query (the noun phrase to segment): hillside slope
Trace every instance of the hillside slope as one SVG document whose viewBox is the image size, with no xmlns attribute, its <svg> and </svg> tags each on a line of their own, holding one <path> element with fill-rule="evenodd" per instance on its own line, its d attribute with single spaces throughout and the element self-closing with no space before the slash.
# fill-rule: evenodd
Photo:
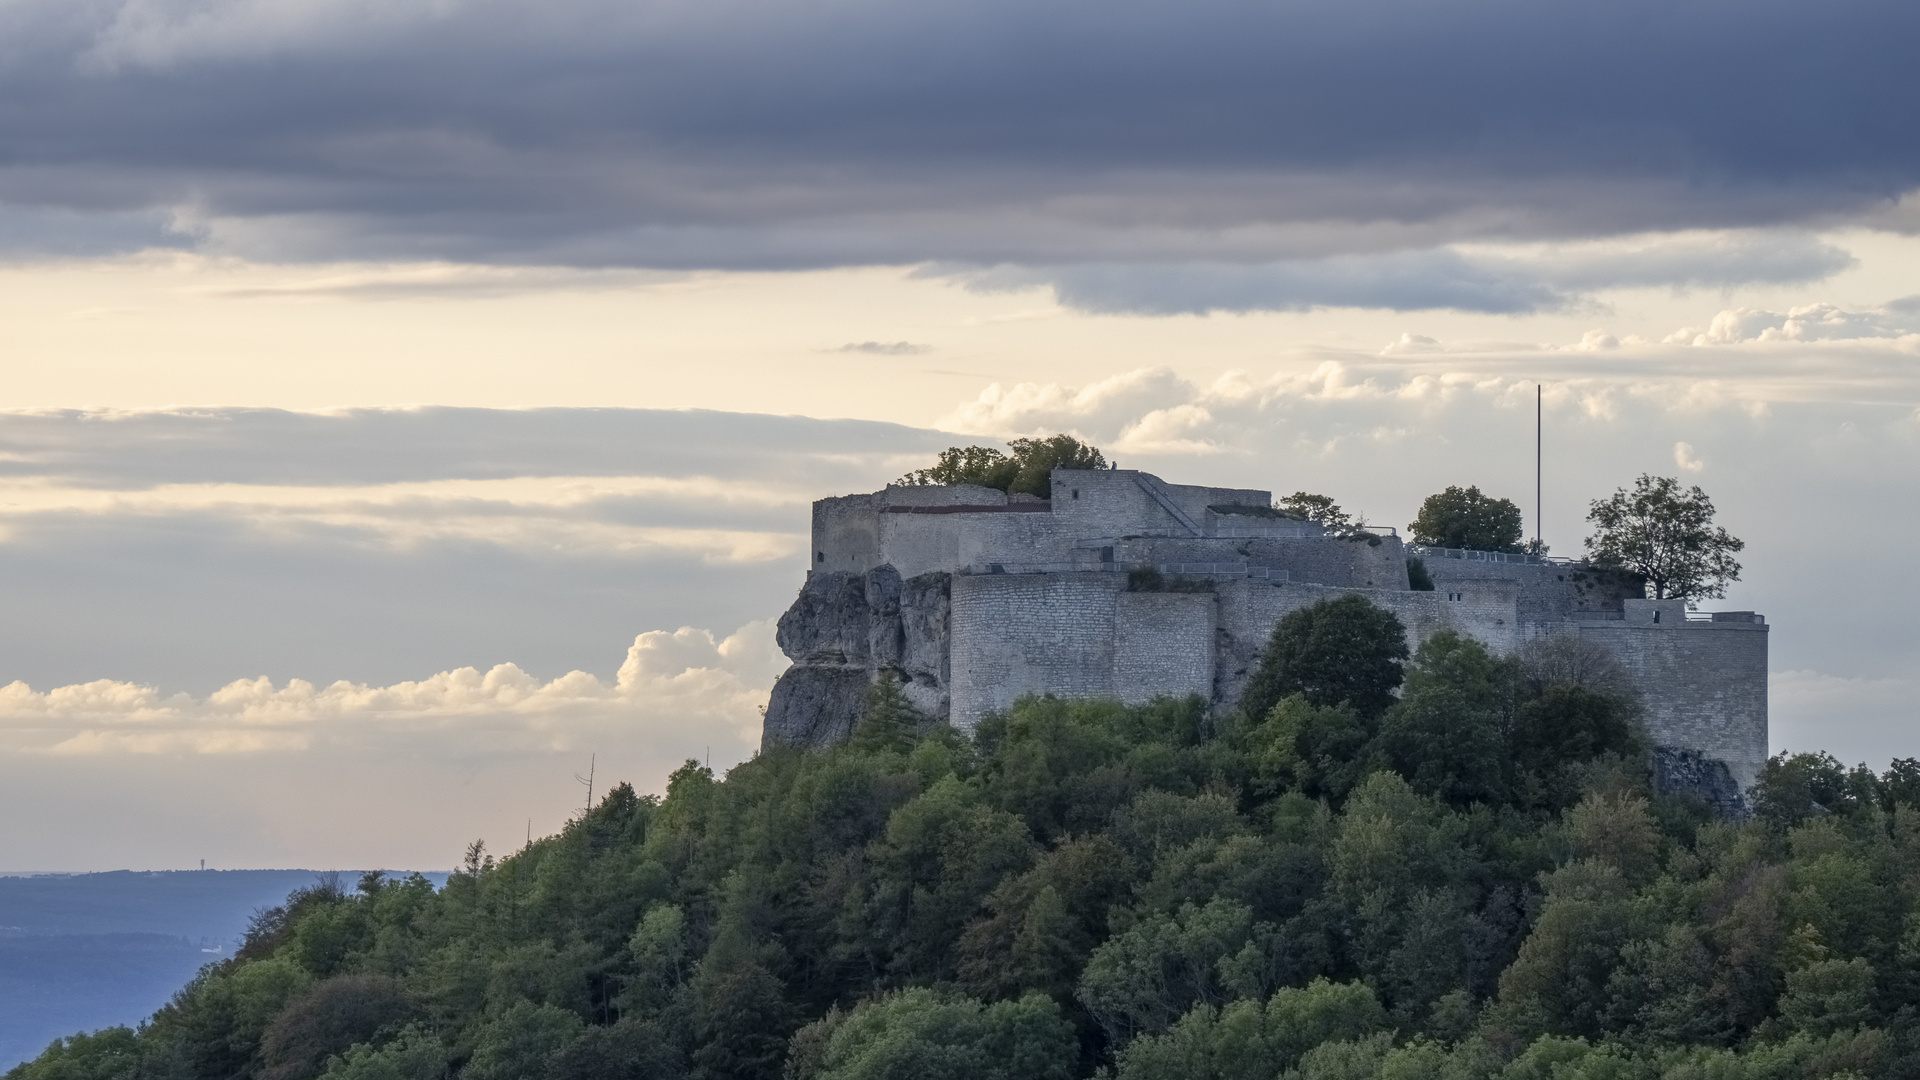
<svg viewBox="0 0 1920 1080">
<path fill-rule="evenodd" d="M 384 1080 L 403 1078 L 1074 1078 L 1107 1068 L 1123 1080 L 1392 1077 L 1898 1077 L 1920 1069 L 1920 768 L 1908 760 L 1879 776 L 1813 755 L 1773 761 L 1745 821 L 1717 820 L 1701 805 L 1652 797 L 1625 704 L 1597 689 L 1530 676 L 1463 639 L 1438 636 L 1413 660 L 1398 698 L 1374 712 L 1314 702 L 1315 687 L 1294 688 L 1257 719 L 1210 720 L 1199 701 L 1118 704 L 1029 699 L 969 737 L 922 723 L 883 682 L 849 743 L 822 751 L 771 750 L 720 778 L 689 762 L 656 800 L 622 785 L 561 832 L 497 862 L 476 848 L 446 886 L 367 875 L 354 891 L 310 887 L 255 925 L 237 957 L 207 970 L 144 1027 L 73 1038 L 7 1075 L 11 1080 L 134 1077 Z"/>
</svg>

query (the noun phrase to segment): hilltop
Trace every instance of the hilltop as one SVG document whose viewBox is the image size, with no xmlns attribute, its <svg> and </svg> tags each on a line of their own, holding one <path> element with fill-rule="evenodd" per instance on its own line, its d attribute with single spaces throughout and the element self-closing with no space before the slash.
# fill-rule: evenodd
<svg viewBox="0 0 1920 1080">
<path fill-rule="evenodd" d="M 965 734 L 921 716 L 890 680 L 877 683 L 849 740 L 823 749 L 770 748 L 721 777 L 690 761 L 656 800 L 622 785 L 560 832 L 496 862 L 476 846 L 446 886 L 367 874 L 354 890 L 308 887 L 256 920 L 237 956 L 211 966 L 143 1027 L 74 1037 L 7 1075 L 12 1080 L 121 1077 L 376 1078 L 664 1077 L 817 1080 L 894 1077 L 1159 1078 L 1906 1076 L 1920 1065 L 1920 961 L 1911 929 L 1920 915 L 1920 765 L 1905 760 L 1879 775 L 1816 756 L 1774 758 L 1761 772 L 1744 821 L 1653 790 L 1648 748 L 1631 697 L 1440 631 L 1401 667 L 1398 631 L 1375 617 L 1376 634 L 1349 635 L 1329 653 L 1270 657 L 1261 677 L 1273 707 L 1220 717 L 1199 697 L 1143 703 L 1026 698 Z M 1343 686 L 1307 675 L 1356 672 Z"/>
</svg>

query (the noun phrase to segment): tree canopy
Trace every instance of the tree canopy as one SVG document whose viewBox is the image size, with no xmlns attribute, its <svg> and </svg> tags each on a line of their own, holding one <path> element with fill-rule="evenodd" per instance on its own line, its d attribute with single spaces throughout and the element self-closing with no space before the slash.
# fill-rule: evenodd
<svg viewBox="0 0 1920 1080">
<path fill-rule="evenodd" d="M 1363 714 L 1375 717 L 1390 704 L 1402 678 L 1401 664 L 1408 655 L 1404 628 L 1396 616 L 1361 597 L 1352 594 L 1319 602 L 1284 616 L 1277 624 L 1243 695 L 1242 706 L 1251 717 L 1262 717 L 1283 698 L 1296 694 L 1318 706 L 1350 705 Z"/>
<path fill-rule="evenodd" d="M 1920 1073 L 1920 766 L 1901 760 L 1880 775 L 1821 754 L 1782 755 L 1765 766 L 1747 820 L 1718 820 L 1699 802 L 1654 791 L 1635 710 L 1605 660 L 1567 638 L 1498 658 L 1469 638 L 1437 633 L 1406 664 L 1404 690 L 1378 713 L 1294 691 L 1261 714 L 1211 715 L 1199 697 L 1143 704 L 1027 697 L 967 735 L 915 715 L 891 683 L 877 687 L 854 739 L 824 750 L 769 749 L 721 776 L 690 761 L 651 796 L 622 783 L 560 831 L 496 861 L 477 842 L 442 890 L 418 876 L 323 880 L 256 918 L 237 954 L 208 966 L 145 1024 L 63 1038 L 6 1080 L 946 1080 L 1477 1080 L 1895 1080 Z"/>
<path fill-rule="evenodd" d="M 1523 551 L 1523 517 L 1520 508 L 1510 500 L 1485 495 L 1476 487 L 1449 486 L 1442 492 L 1428 496 L 1423 502 L 1417 517 L 1409 526 L 1414 543 L 1437 547 L 1507 552 Z"/>
<path fill-rule="evenodd" d="M 1347 513 L 1329 496 L 1301 491 L 1275 501 L 1274 508 L 1295 518 L 1321 525 L 1332 531 L 1346 531 L 1356 524 L 1352 517 Z"/>
<path fill-rule="evenodd" d="M 1051 498 L 1051 473 L 1055 468 L 1100 469 L 1108 467 L 1102 451 L 1065 434 L 1040 439 L 1022 438 L 1009 441 L 1010 454 L 985 446 L 954 447 L 941 452 L 933 466 L 907 473 L 897 483 L 914 486 L 968 484 L 994 488 L 1013 494 L 1030 494 L 1045 498 Z"/>
<path fill-rule="evenodd" d="M 1676 479 L 1642 474 L 1630 489 L 1620 488 L 1610 497 L 1591 503 L 1588 518 L 1596 531 L 1585 540 L 1589 559 L 1599 565 L 1624 569 L 1644 577 L 1655 598 L 1698 599 L 1724 597 L 1726 585 L 1739 579 L 1741 565 L 1732 557 L 1744 548 L 1744 542 L 1713 523 L 1715 508 L 1701 487 L 1682 488 Z"/>
</svg>

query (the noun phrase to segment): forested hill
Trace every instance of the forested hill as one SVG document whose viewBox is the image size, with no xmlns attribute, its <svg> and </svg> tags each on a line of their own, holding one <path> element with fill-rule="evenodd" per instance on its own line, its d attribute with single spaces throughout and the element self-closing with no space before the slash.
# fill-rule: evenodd
<svg viewBox="0 0 1920 1080">
<path fill-rule="evenodd" d="M 193 1077 L 336 1080 L 690 1078 L 705 1080 L 1020 1080 L 1113 1074 L 1123 1080 L 1354 1080 L 1371 1077 L 1645 1078 L 1900 1077 L 1920 1073 L 1920 810 L 1913 762 L 1878 776 L 1811 755 L 1774 761 L 1745 821 L 1717 821 L 1699 804 L 1652 796 L 1630 700 L 1547 651 L 1507 661 L 1444 633 L 1413 657 L 1397 696 L 1339 679 L 1402 681 L 1392 650 L 1328 666 L 1306 646 L 1269 658 L 1255 714 L 1210 720 L 1196 701 L 1138 707 L 1031 699 L 968 736 L 918 721 L 884 683 L 850 744 L 826 751 L 765 753 L 720 778 L 689 762 L 657 800 L 621 785 L 564 830 L 496 863 L 477 850 L 440 892 L 422 879 L 363 878 L 356 891 L 309 888 L 258 920 L 238 956 L 208 968 L 145 1026 L 74 1037 L 7 1075 L 14 1080 Z"/>
</svg>

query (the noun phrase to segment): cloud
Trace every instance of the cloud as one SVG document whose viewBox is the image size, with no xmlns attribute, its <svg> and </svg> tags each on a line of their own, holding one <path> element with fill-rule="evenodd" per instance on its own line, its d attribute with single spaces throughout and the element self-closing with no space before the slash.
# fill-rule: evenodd
<svg viewBox="0 0 1920 1080">
<path fill-rule="evenodd" d="M 1161 406 L 1192 398 L 1192 386 L 1167 368 L 1123 372 L 1079 389 L 1055 384 L 1020 383 L 1007 388 L 995 382 L 973 402 L 962 405 L 940 421 L 941 428 L 968 433 L 1008 435 L 1070 432 L 1111 443 Z"/>
<path fill-rule="evenodd" d="M 0 685 L 0 736 L 0 865 L 82 868 L 110 865 L 449 865 L 476 835 L 507 848 L 577 812 L 582 792 L 572 779 L 596 753 L 603 774 L 653 790 L 687 756 L 726 766 L 750 752 L 758 705 L 781 662 L 767 635 L 806 571 L 794 553 L 758 559 L 726 545 L 803 539 L 808 499 L 874 488 L 958 440 L 1070 430 L 1171 481 L 1324 492 L 1379 524 L 1404 526 L 1426 494 L 1462 483 L 1533 506 L 1534 385 L 1546 382 L 1545 536 L 1558 555 L 1579 553 L 1586 506 L 1643 471 L 1671 475 L 1696 460 L 1725 525 L 1748 542 L 1745 578 L 1721 606 L 1767 613 L 1775 668 L 1834 679 L 1775 694 L 1780 727 L 1858 758 L 1908 756 L 1900 690 L 1878 685 L 1914 668 L 1911 616 L 1920 596 L 1899 544 L 1854 544 L 1836 558 L 1833 521 L 1867 521 L 1884 536 L 1920 532 L 1920 507 L 1897 495 L 1920 485 L 1920 381 L 1904 339 L 1737 341 L 1711 349 L 1603 338 L 1519 343 L 1455 340 L 1409 318 L 1357 348 L 1299 350 L 1211 378 L 1151 367 L 1077 380 L 1004 381 L 955 405 L 942 430 L 725 413 L 598 409 L 499 411 L 457 409 L 62 411 L 0 414 L 0 594 Z M 597 541 L 645 534 L 687 537 L 686 544 Z M 1410 348 L 1372 356 L 1373 344 L 1403 331 Z"/>
<path fill-rule="evenodd" d="M 871 341 L 844 344 L 834 351 L 846 353 L 856 353 L 883 356 L 899 356 L 922 355 L 933 351 L 931 346 L 903 341 L 887 343 Z"/>
<path fill-rule="evenodd" d="M 771 486 L 804 493 L 824 481 L 888 470 L 898 456 L 922 454 L 939 436 L 897 424 L 693 410 L 562 408 L 513 410 L 430 407 L 352 408 L 303 412 L 266 408 L 70 409 L 0 411 L 0 478 L 109 490 L 138 490 L 167 485 L 230 484 L 299 487 L 400 485 L 419 481 L 601 478 L 620 483 L 649 483 L 693 498 L 740 480 L 759 485 L 752 498 Z"/>
<path fill-rule="evenodd" d="M 1785 313 L 1745 307 L 1720 311 L 1705 329 L 1683 327 L 1664 339 L 1668 343 L 1702 346 L 1760 342 L 1793 342 L 1920 339 L 1920 313 L 1909 298 L 1894 302 L 1877 311 L 1850 312 L 1824 302 L 1792 308 Z"/>
<path fill-rule="evenodd" d="M 1698 458 L 1692 445 L 1684 441 L 1679 441 L 1674 444 L 1673 456 L 1675 465 L 1683 471 L 1697 473 L 1705 469 L 1705 464 Z"/>
<path fill-rule="evenodd" d="M 1690 233 L 1872 222 L 1905 229 L 1901 198 L 1920 187 L 1920 144 L 1907 111 L 1920 82 L 1902 47 L 1920 28 L 1920 14 L 1896 0 L 1843 0 L 1812 27 L 1794 5 L 1714 0 L 1679 11 L 1645 0 L 1586 10 L 1478 0 L 1439 9 L 1411 0 L 1273 6 L 1244 0 L 1044 5 L 985 0 L 795 6 L 748 0 L 691 5 L 565 0 L 532 8 L 499 0 L 103 0 L 16 0 L 0 9 L 0 90 L 35 107 L 0 118 L 0 203 L 53 229 L 33 251 L 177 244 L 277 261 L 389 260 L 690 270 L 947 263 L 1044 268 L 1070 302 L 1101 310 L 1252 310 L 1323 304 L 1533 311 L 1603 281 L 1797 281 L 1837 262 L 1810 242 L 1757 233 L 1747 256 L 1688 249 Z M 1613 262 L 1555 249 L 1493 258 L 1462 246 L 1669 235 Z"/>
<path fill-rule="evenodd" d="M 1823 279 L 1854 264 L 1853 256 L 1827 242 L 1798 233 L 1748 231 L 1641 236 L 1554 244 L 1459 245 L 1414 251 L 1378 252 L 1269 263 L 1183 262 L 1136 264 L 1109 262 L 1060 267 L 1006 265 L 985 269 L 954 267 L 944 273 L 975 290 L 991 291 L 1051 286 L 1060 304 L 1082 311 L 1155 315 L 1297 311 L 1326 307 L 1380 308 L 1401 311 L 1451 309 L 1502 315 L 1566 309 L 1593 291 L 1612 288 L 1722 286 L 1745 283 L 1797 283 Z"/>
<path fill-rule="evenodd" d="M 580 808 L 588 793 L 572 779 L 595 763 L 598 796 L 620 780 L 657 794 L 671 771 L 690 758 L 724 771 L 755 753 L 767 691 L 786 663 L 776 647 L 772 622 L 762 620 L 723 637 L 695 627 L 640 633 L 610 680 L 579 670 L 542 681 L 512 663 L 459 668 L 385 685 L 241 679 L 202 696 L 107 679 L 37 691 L 19 682 L 0 687 L 0 810 L 15 827 L 0 844 L 3 864 L 57 869 L 164 868 L 207 858 L 215 865 L 447 867 L 477 834 L 499 852 L 518 848 L 524 836 L 549 834 Z"/>
<path fill-rule="evenodd" d="M 16 615 L 0 624 L 0 680 L 46 685 L 141 681 L 205 694 L 243 674 L 379 685 L 412 679 L 418 671 L 511 660 L 544 678 L 580 665 L 640 626 L 740 624 L 778 614 L 803 570 L 809 502 L 826 492 L 870 489 L 927 460 L 952 437 L 897 425 L 692 411 L 595 409 L 353 409 L 324 412 L 215 409 L 0 411 L 0 585 Z"/>
<path fill-rule="evenodd" d="M 685 273 L 626 269 L 586 269 L 559 267 L 487 266 L 432 262 L 395 266 L 350 266 L 321 272 L 280 273 L 281 280 L 261 285 L 220 289 L 208 295 L 233 300 L 294 299 L 350 299 L 380 301 L 435 299 L 491 299 L 554 291 L 585 292 L 635 289 L 687 281 L 691 275 Z"/>
<path fill-rule="evenodd" d="M 169 484 L 124 491 L 64 485 L 39 479 L 0 481 L 0 525 L 25 529 L 33 517 L 101 515 L 149 519 L 200 515 L 229 517 L 267 535 L 325 528 L 397 547 L 452 540 L 555 551 L 590 552 L 682 551 L 722 564 L 765 561 L 791 556 L 803 545 L 793 528 L 810 501 L 800 492 L 774 485 L 709 477 L 673 478 L 641 477 L 528 477 L 418 481 L 380 485 Z"/>
<path fill-rule="evenodd" d="M 1391 356 L 1443 352 L 1444 348 L 1438 340 L 1430 336 L 1402 332 L 1399 338 L 1385 346 L 1381 351 L 1382 356 Z"/>
<path fill-rule="evenodd" d="M 696 627 L 641 633 L 611 683 L 578 669 L 544 683 L 509 662 L 482 672 L 471 666 L 382 687 L 339 680 L 323 687 L 297 678 L 278 686 L 267 677 L 234 681 L 203 697 L 108 679 L 38 691 L 18 680 L 0 689 L 0 752 L 65 755 L 120 754 L 247 754 L 314 750 L 384 752 L 415 745 L 439 746 L 442 752 L 474 757 L 575 748 L 589 731 L 605 739 L 616 725 L 666 721 L 722 735 L 731 760 L 758 744 L 759 709 L 785 662 L 774 642 L 771 622 L 754 623 L 723 639 Z"/>
<path fill-rule="evenodd" d="M 1911 734 L 1920 715 L 1914 704 L 1920 697 L 1920 681 L 1903 676 L 1892 677 L 1848 676 L 1808 669 L 1775 670 L 1769 680 L 1770 744 L 1772 753 L 1825 751 L 1847 764 L 1866 763 L 1882 771 L 1892 758 L 1916 756 Z"/>
</svg>

